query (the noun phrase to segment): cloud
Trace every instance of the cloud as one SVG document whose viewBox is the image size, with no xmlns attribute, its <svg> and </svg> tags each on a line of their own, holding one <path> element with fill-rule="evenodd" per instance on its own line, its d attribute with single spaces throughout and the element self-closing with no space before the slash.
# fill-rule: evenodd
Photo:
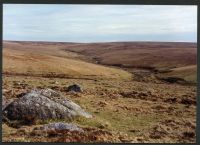
<svg viewBox="0 0 200 145">
<path fill-rule="evenodd" d="M 6 40 L 13 40 L 58 41 L 88 42 L 97 41 L 113 41 L 111 40 L 120 41 L 150 41 L 148 40 L 157 41 L 197 41 L 197 6 L 162 6 L 128 5 L 35 5 L 25 4 L 27 5 L 19 4 L 3 4 L 3 38 Z"/>
</svg>

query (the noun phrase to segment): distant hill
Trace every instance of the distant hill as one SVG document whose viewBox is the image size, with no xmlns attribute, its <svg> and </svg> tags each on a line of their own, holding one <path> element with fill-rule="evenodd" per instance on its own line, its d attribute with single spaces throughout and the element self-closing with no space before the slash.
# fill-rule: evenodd
<svg viewBox="0 0 200 145">
<path fill-rule="evenodd" d="M 84 59 L 84 57 L 71 52 L 63 51 L 63 45 L 58 44 L 54 44 L 54 45 L 46 43 L 24 42 L 3 42 L 3 73 L 19 75 L 47 76 L 48 77 L 61 77 L 84 78 L 91 78 L 108 79 L 112 78 L 117 79 L 129 79 L 133 76 L 129 73 L 120 69 L 106 67 L 104 66 L 91 63 L 81 60 L 81 58 Z"/>
<path fill-rule="evenodd" d="M 94 76 L 100 78 L 131 78 L 131 74 L 123 70 L 114 68 L 114 67 L 123 68 L 136 69 L 135 68 L 151 70 L 161 73 L 160 77 L 171 77 L 171 76 L 185 79 L 189 81 L 196 82 L 197 74 L 196 75 L 197 53 L 197 43 L 175 42 L 117 42 L 95 43 L 77 43 L 55 42 L 30 42 L 4 41 L 4 72 L 26 73 L 30 71 L 34 74 L 45 74 L 50 73 L 63 74 L 67 76 L 88 77 Z"/>
</svg>

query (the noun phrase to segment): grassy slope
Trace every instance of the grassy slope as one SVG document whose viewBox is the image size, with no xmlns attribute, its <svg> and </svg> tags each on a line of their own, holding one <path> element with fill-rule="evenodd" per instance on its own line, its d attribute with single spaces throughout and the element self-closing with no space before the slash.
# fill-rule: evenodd
<svg viewBox="0 0 200 145">
<path fill-rule="evenodd" d="M 170 70 L 170 73 L 165 73 L 160 76 L 165 77 L 171 77 L 169 76 L 178 77 L 190 82 L 196 82 L 197 74 L 196 64 L 197 54 L 197 47 L 195 43 L 177 43 L 161 42 L 163 43 L 155 42 L 127 42 L 125 43 L 119 42 L 117 43 L 108 43 L 86 44 L 78 44 L 71 47 L 66 46 L 65 50 L 70 50 L 74 52 L 78 52 L 85 55 L 95 58 L 99 63 L 109 65 L 115 65 L 129 67 L 129 69 L 137 67 L 140 68 L 152 68 L 161 71 L 166 71 Z"/>
<path fill-rule="evenodd" d="M 113 78 L 127 79 L 131 78 L 131 74 L 125 71 L 119 69 L 111 68 L 82 61 L 83 60 L 77 59 L 77 55 L 73 53 L 60 51 L 59 47 L 57 47 L 57 48 L 53 46 L 49 47 L 44 45 L 39 46 L 29 46 L 29 44 L 15 44 L 10 43 L 4 46 L 3 55 L 3 71 L 5 72 L 21 74 L 26 74 L 28 73 L 34 75 L 39 74 L 43 74 L 43 75 L 52 73 L 56 74 L 60 74 L 64 75 L 68 77 L 85 78 L 91 77 L 98 78 L 108 78 L 106 79 Z"/>
<path fill-rule="evenodd" d="M 196 56 L 197 48 L 195 43 L 182 43 L 152 42 L 118 42 L 114 43 L 108 43 L 86 44 L 79 44 L 72 46 L 66 47 L 65 50 L 70 50 L 76 52 L 77 52 L 97 58 L 101 63 L 108 64 L 120 64 L 130 66 L 135 66 L 141 67 L 143 66 L 160 68 L 165 67 L 183 66 L 188 65 L 196 64 Z"/>
<path fill-rule="evenodd" d="M 171 72 L 165 73 L 160 76 L 164 77 L 173 77 L 182 78 L 188 82 L 197 82 L 197 65 L 191 65 L 183 67 L 182 67 L 171 69 Z"/>
</svg>

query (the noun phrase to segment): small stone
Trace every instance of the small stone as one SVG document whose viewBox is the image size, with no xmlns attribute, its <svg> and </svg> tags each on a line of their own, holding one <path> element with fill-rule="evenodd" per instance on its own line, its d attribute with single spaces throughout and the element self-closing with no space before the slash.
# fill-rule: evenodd
<svg viewBox="0 0 200 145">
<path fill-rule="evenodd" d="M 82 90 L 80 86 L 76 84 L 69 86 L 66 88 L 63 89 L 67 92 L 73 91 L 74 92 L 82 92 Z"/>
<path fill-rule="evenodd" d="M 55 130 L 60 130 L 58 131 L 66 130 L 73 131 L 84 132 L 83 129 L 73 124 L 58 122 L 57 123 L 53 123 L 47 124 L 43 126 L 42 127 L 41 129 L 46 131 Z"/>
</svg>

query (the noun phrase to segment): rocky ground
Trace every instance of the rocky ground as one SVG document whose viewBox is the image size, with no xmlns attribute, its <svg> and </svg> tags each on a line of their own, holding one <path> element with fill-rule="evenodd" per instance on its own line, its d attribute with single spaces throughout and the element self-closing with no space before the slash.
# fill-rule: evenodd
<svg viewBox="0 0 200 145">
<path fill-rule="evenodd" d="M 3 44 L 3 109 L 2 140 L 6 142 L 106 142 L 119 143 L 123 142 L 128 143 L 194 143 L 196 140 L 196 99 L 197 67 L 196 63 L 197 55 L 197 48 L 196 43 L 191 43 L 139 42 L 120 42 L 98 43 L 72 43 L 50 42 L 30 42 L 4 41 Z"/>
<path fill-rule="evenodd" d="M 12 101 L 17 102 L 33 90 L 50 89 L 61 95 L 58 98 L 69 100 L 81 106 L 79 107 L 93 117 L 88 117 L 77 115 L 72 120 L 64 117 L 59 117 L 40 119 L 34 116 L 35 117 L 22 118 L 19 114 L 25 111 L 16 110 L 7 114 L 17 113 L 18 111 L 19 118 L 13 118 L 8 115 L 4 119 L 2 127 L 3 131 L 3 141 L 6 142 L 87 142 L 105 142 L 150 143 L 191 143 L 195 142 L 196 132 L 195 134 L 196 122 L 196 87 L 191 85 L 173 84 L 159 81 L 155 82 L 132 81 L 108 80 L 93 79 L 89 80 L 85 79 L 48 78 L 28 76 L 4 76 L 3 77 L 3 94 L 6 106 L 3 109 L 8 111 L 9 105 L 12 109 Z M 34 112 L 34 109 L 26 108 L 24 109 L 30 113 L 41 114 L 41 109 L 38 109 L 38 112 Z M 49 108 L 44 108 L 43 113 L 48 114 Z M 53 108 L 57 111 L 56 116 L 58 116 L 60 108 Z M 76 84 L 80 87 L 70 87 L 68 86 Z M 66 106 L 66 108 L 73 110 L 73 107 Z M 43 97 L 47 97 L 49 95 L 43 95 Z M 51 103 L 56 103 L 54 99 Z M 27 103 L 22 101 L 23 105 Z"/>
</svg>

